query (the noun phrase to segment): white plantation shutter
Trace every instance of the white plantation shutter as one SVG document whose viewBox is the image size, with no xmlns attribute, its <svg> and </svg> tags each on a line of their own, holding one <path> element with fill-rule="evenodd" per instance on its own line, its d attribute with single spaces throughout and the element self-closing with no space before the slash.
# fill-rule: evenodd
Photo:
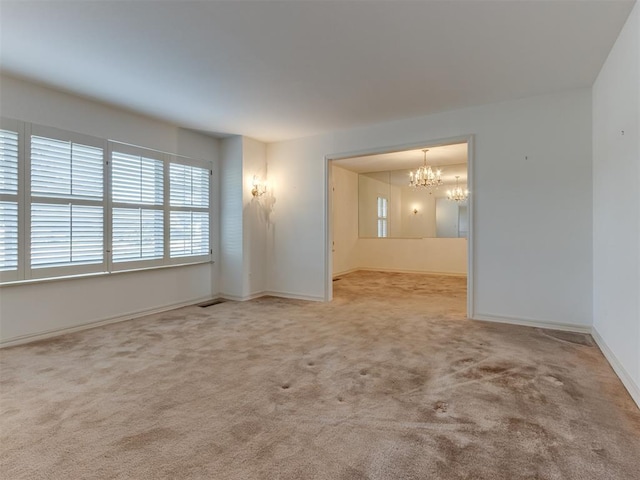
<svg viewBox="0 0 640 480">
<path fill-rule="evenodd" d="M 164 161 L 150 156 L 158 153 L 132 147 L 114 146 L 112 153 L 111 177 L 112 181 L 112 260 L 114 268 L 121 269 L 160 265 L 165 257 L 164 246 Z"/>
<path fill-rule="evenodd" d="M 186 165 L 174 163 L 170 163 L 170 206 L 185 206 L 191 204 L 191 176 L 190 167 Z"/>
<path fill-rule="evenodd" d="M 163 210 L 150 210 L 138 208 L 114 208 L 112 220 L 113 239 L 112 244 L 112 257 L 114 262 L 156 259 L 163 258 L 164 254 L 163 245 Z"/>
<path fill-rule="evenodd" d="M 383 238 L 388 236 L 388 230 L 387 232 L 388 224 L 388 202 L 387 198 L 383 197 L 377 197 L 377 237 Z"/>
<path fill-rule="evenodd" d="M 378 217 L 381 218 L 387 218 L 387 199 L 383 197 L 379 197 L 377 198 L 378 208 Z"/>
<path fill-rule="evenodd" d="M 56 135 L 54 129 L 41 129 L 47 134 L 32 134 L 30 146 L 30 210 L 30 270 L 32 278 L 105 271 L 104 249 L 104 150 L 102 146 L 84 144 L 82 136 L 61 133 Z M 85 138 L 88 142 L 100 144 L 101 140 Z"/>
<path fill-rule="evenodd" d="M 204 168 L 192 168 L 192 206 L 197 207 L 208 208 L 210 205 L 210 186 L 211 170 Z"/>
<path fill-rule="evenodd" d="M 210 169 L 172 162 L 169 167 L 170 177 L 170 258 L 187 257 L 201 257 L 210 255 L 209 203 L 210 179 Z"/>
<path fill-rule="evenodd" d="M 103 152 L 101 148 L 86 146 L 58 140 L 33 136 L 31 146 L 31 189 L 32 195 L 37 195 L 84 198 L 92 198 L 103 199 Z"/>
<path fill-rule="evenodd" d="M 388 236 L 387 233 L 387 220 L 385 219 L 378 219 L 378 234 L 377 236 L 381 238 L 385 238 Z"/>
<path fill-rule="evenodd" d="M 80 134 L 0 117 L 0 283 L 139 269 L 211 261 L 210 230 L 210 211 L 211 163 Z"/>
<path fill-rule="evenodd" d="M 170 218 L 170 225 L 171 233 L 170 237 L 171 253 L 171 257 L 178 257 L 200 255 L 209 255 L 209 214 L 205 212 L 171 211 Z"/>
<path fill-rule="evenodd" d="M 17 278 L 18 262 L 18 167 L 19 145 L 19 135 L 17 131 L 6 129 L 0 129 L 0 271 L 2 278 L 13 279 Z"/>
<path fill-rule="evenodd" d="M 31 203 L 31 267 L 35 269 L 39 268 L 77 265 L 98 264 L 103 262 L 103 207 L 67 204 L 51 204 Z"/>
<path fill-rule="evenodd" d="M 18 207 L 17 202 L 10 202 L 0 201 L 0 271 L 16 271 L 18 267 Z"/>
<path fill-rule="evenodd" d="M 112 152 L 112 198 L 114 202 L 153 205 L 162 205 L 164 200 L 163 193 L 163 162 L 160 160 L 116 152 Z"/>
<path fill-rule="evenodd" d="M 172 207 L 178 206 L 207 208 L 209 205 L 209 186 L 210 170 L 204 168 L 196 167 L 175 163 L 170 163 L 170 203 Z"/>
<path fill-rule="evenodd" d="M 0 194 L 17 195 L 18 183 L 18 133 L 13 131 L 0 129 Z"/>
</svg>

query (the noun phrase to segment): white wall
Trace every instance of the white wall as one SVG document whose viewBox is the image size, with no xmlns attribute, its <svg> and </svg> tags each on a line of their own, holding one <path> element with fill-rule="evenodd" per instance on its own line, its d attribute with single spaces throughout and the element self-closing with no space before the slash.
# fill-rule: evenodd
<svg viewBox="0 0 640 480">
<path fill-rule="evenodd" d="M 424 238 L 372 239 L 360 238 L 357 243 L 357 260 L 359 268 L 383 271 L 408 272 L 460 275 L 467 275 L 467 239 L 451 238 Z"/>
<path fill-rule="evenodd" d="M 227 296 L 240 298 L 244 296 L 243 253 L 244 248 L 243 233 L 243 184 L 243 142 L 240 136 L 227 137 L 221 141 L 220 166 L 220 294 Z"/>
<path fill-rule="evenodd" d="M 74 327 L 91 322 L 104 320 L 162 307 L 209 298 L 218 291 L 217 270 L 210 264 L 69 280 L 59 280 L 43 283 L 0 287 L 0 341 L 6 342 L 19 337 Z M 214 161 L 214 170 L 218 159 L 218 143 L 216 139 L 129 112 L 3 75 L 0 79 L 0 115 L 6 117 L 134 144 L 200 159 Z M 217 186 L 214 185 L 213 207 L 216 211 Z M 217 216 L 213 216 L 212 221 L 216 230 Z"/>
<path fill-rule="evenodd" d="M 132 144 L 199 159 L 218 161 L 218 140 L 214 138 L 131 112 L 113 107 L 6 75 L 0 75 L 0 115 L 7 117 L 94 136 Z"/>
<path fill-rule="evenodd" d="M 317 300 L 324 300 L 326 254 L 324 246 L 325 218 L 323 208 L 325 196 L 325 175 L 324 156 L 327 151 L 327 139 L 323 137 L 313 137 L 281 143 L 267 145 L 267 160 L 269 167 L 269 181 L 272 187 L 275 201 L 270 218 L 267 247 L 268 290 L 284 296 Z"/>
<path fill-rule="evenodd" d="M 168 268 L 138 272 L 129 272 L 86 278 L 67 279 L 19 286 L 0 286 L 0 330 L 2 343 L 25 337 L 47 333 L 120 317 L 126 317 L 147 311 L 152 311 L 175 305 L 186 304 L 211 297 L 211 264 L 202 264 L 184 267 Z"/>
<path fill-rule="evenodd" d="M 243 191 L 244 257 L 243 273 L 244 277 L 244 284 L 243 297 L 250 297 L 266 291 L 266 242 L 270 193 L 254 198 L 251 193 L 254 175 L 261 181 L 267 180 L 266 149 L 266 144 L 247 137 L 243 137 L 243 170 L 244 174 Z"/>
<path fill-rule="evenodd" d="M 606 61 L 593 87 L 593 279 L 594 335 L 635 400 L 640 406 L 640 135 L 640 5 L 636 4 L 627 22 Z"/>
<path fill-rule="evenodd" d="M 332 248 L 333 252 L 333 275 L 337 275 L 354 270 L 358 267 L 356 255 L 356 247 L 358 240 L 358 174 L 337 166 L 332 166 L 333 206 L 332 218 L 334 235 Z"/>
<path fill-rule="evenodd" d="M 325 156 L 354 153 L 397 145 L 425 144 L 429 141 L 475 134 L 475 184 L 469 186 L 475 201 L 475 315 L 495 319 L 501 318 L 589 327 L 592 321 L 592 301 L 591 116 L 591 89 L 579 90 L 460 110 L 268 145 L 269 176 L 280 185 L 274 212 L 274 227 L 269 239 L 269 290 L 309 298 L 325 298 L 325 280 Z M 539 192 L 559 192 L 555 195 L 541 196 Z"/>
<path fill-rule="evenodd" d="M 377 238 L 377 197 L 383 197 L 388 199 L 388 236 L 392 238 L 426 238 L 430 237 L 451 238 L 458 238 L 458 205 L 446 199 L 446 187 L 452 188 L 455 184 L 445 185 L 438 190 L 428 191 L 424 189 L 398 185 L 391 182 L 389 176 L 389 172 L 377 172 L 358 175 L 358 209 L 359 236 L 367 238 Z"/>
<path fill-rule="evenodd" d="M 389 184 L 388 178 L 385 178 L 386 172 L 381 172 L 380 179 L 375 178 L 375 174 L 359 175 L 358 180 L 357 194 L 358 198 L 358 213 L 359 235 L 363 237 L 377 238 L 378 234 L 377 226 L 378 220 L 377 197 L 387 198 L 387 233 L 389 237 L 399 236 L 401 233 L 401 190 L 398 186 Z"/>
<path fill-rule="evenodd" d="M 224 138 L 221 143 L 221 183 L 220 188 L 221 202 L 220 219 L 221 217 L 220 271 L 221 285 L 220 294 L 228 298 L 241 300 L 264 292 L 266 284 L 266 241 L 268 216 L 265 210 L 267 197 L 252 197 L 253 177 L 263 180 L 267 178 L 266 165 L 266 145 L 250 138 L 238 136 Z"/>
<path fill-rule="evenodd" d="M 459 205 L 443 197 L 436 198 L 436 229 L 437 237 L 442 238 L 449 238 L 453 237 L 457 238 L 459 235 Z"/>
<path fill-rule="evenodd" d="M 401 223 L 402 225 L 400 237 L 424 238 L 436 236 L 436 220 L 435 195 L 427 193 L 423 188 L 406 187 L 402 187 L 401 192 Z M 415 208 L 418 212 L 413 214 Z"/>
</svg>

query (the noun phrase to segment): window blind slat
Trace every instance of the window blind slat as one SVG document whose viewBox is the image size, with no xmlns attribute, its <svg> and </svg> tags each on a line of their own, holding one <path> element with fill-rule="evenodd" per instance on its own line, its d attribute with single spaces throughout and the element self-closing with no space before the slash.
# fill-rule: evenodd
<svg viewBox="0 0 640 480">
<path fill-rule="evenodd" d="M 18 213 L 17 202 L 6 202 L 0 202 L 0 271 L 12 271 L 17 269 L 18 263 Z"/>
<path fill-rule="evenodd" d="M 0 271 L 16 271 L 18 267 L 18 199 L 17 195 L 18 189 L 18 158 L 19 136 L 15 131 L 0 129 L 0 194 L 11 195 L 12 201 L 0 201 Z"/>
<path fill-rule="evenodd" d="M 0 193 L 5 194 L 17 194 L 18 180 L 18 133 L 8 130 L 0 129 Z"/>
</svg>

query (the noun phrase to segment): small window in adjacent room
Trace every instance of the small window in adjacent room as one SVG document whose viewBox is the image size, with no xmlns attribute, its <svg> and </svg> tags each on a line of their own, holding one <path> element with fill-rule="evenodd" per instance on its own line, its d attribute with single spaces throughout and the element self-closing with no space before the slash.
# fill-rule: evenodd
<svg viewBox="0 0 640 480">
<path fill-rule="evenodd" d="M 388 202 L 387 198 L 383 197 L 377 197 L 377 237 L 384 238 L 388 236 Z"/>
</svg>

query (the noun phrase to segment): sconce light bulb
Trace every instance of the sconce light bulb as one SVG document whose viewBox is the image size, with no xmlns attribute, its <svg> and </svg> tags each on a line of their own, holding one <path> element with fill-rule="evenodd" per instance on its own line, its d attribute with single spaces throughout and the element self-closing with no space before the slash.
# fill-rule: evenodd
<svg viewBox="0 0 640 480">
<path fill-rule="evenodd" d="M 252 196 L 257 197 L 262 195 L 266 193 L 267 188 L 267 184 L 260 181 L 256 175 L 253 176 L 252 188 L 251 192 Z"/>
</svg>

